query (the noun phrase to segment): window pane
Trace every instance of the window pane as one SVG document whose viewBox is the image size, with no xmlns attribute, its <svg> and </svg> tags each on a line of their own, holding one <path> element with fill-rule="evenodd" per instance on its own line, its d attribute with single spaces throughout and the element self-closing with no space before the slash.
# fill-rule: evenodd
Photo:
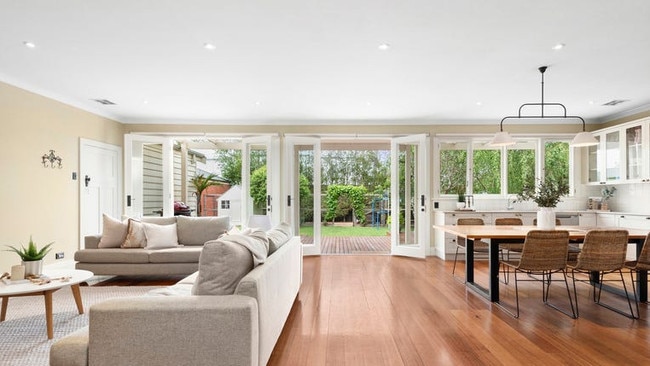
<svg viewBox="0 0 650 366">
<path fill-rule="evenodd" d="M 501 194 L 501 149 L 491 148 L 484 143 L 474 143 L 473 158 L 473 194 Z"/>
<path fill-rule="evenodd" d="M 440 194 L 457 194 L 466 192 L 467 172 L 467 142 L 446 142 L 440 144 Z"/>
<path fill-rule="evenodd" d="M 545 145 L 544 168 L 545 166 L 545 177 L 550 177 L 557 181 L 562 181 L 568 185 L 569 183 L 569 143 L 561 141 L 547 141 Z"/>
<path fill-rule="evenodd" d="M 507 153 L 508 189 L 508 194 L 517 194 L 522 192 L 524 184 L 534 184 L 535 176 L 535 142 L 519 142 L 515 145 L 508 148 Z"/>
</svg>

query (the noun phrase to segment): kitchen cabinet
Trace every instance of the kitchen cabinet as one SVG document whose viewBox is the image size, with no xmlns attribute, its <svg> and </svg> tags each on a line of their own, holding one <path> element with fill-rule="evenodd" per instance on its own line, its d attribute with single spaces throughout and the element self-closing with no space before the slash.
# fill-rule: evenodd
<svg viewBox="0 0 650 366">
<path fill-rule="evenodd" d="M 599 228 L 604 227 L 618 227 L 619 225 L 618 221 L 620 214 L 608 213 L 598 213 L 597 216 L 597 225 Z"/>
<path fill-rule="evenodd" d="M 627 183 L 650 182 L 650 118 L 645 118 L 640 120 L 594 132 L 594 136 L 600 143 L 587 148 L 587 167 L 586 184 L 608 184 Z"/>
<path fill-rule="evenodd" d="M 588 227 L 596 227 L 597 225 L 596 213 L 594 212 L 582 212 L 578 214 L 578 224 L 579 226 Z"/>
</svg>

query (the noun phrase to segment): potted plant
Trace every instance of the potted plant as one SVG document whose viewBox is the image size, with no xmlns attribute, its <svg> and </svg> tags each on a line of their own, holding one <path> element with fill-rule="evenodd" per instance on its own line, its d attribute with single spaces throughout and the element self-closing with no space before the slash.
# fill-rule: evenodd
<svg viewBox="0 0 650 366">
<path fill-rule="evenodd" d="M 555 228 L 555 213 L 553 210 L 561 200 L 562 196 L 569 194 L 569 185 L 565 179 L 555 179 L 551 176 L 547 176 L 544 180 L 540 180 L 537 186 L 529 182 L 524 184 L 522 192 L 517 196 L 519 201 L 526 201 L 531 200 L 535 202 L 540 209 L 537 215 L 537 226 L 542 230 L 551 230 Z"/>
<path fill-rule="evenodd" d="M 457 191 L 458 197 L 457 203 L 456 204 L 456 208 L 459 210 L 465 208 L 466 204 L 465 199 L 465 187 L 458 187 Z"/>
<path fill-rule="evenodd" d="M 25 267 L 25 275 L 41 276 L 42 270 L 43 258 L 49 253 L 54 242 L 52 242 L 46 245 L 39 250 L 33 241 L 31 236 L 27 247 L 23 246 L 22 244 L 20 248 L 12 246 L 6 246 L 10 248 L 5 251 L 12 251 L 16 253 L 21 257 L 22 263 Z"/>
<path fill-rule="evenodd" d="M 609 210 L 608 204 L 608 200 L 613 197 L 616 190 L 616 187 L 611 186 L 611 188 L 606 186 L 606 187 L 602 189 L 601 194 L 602 194 L 601 209 L 605 211 Z"/>
</svg>

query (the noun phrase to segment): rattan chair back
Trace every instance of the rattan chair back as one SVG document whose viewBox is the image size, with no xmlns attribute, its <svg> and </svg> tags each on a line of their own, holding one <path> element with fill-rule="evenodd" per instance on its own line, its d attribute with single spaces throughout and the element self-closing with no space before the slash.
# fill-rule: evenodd
<svg viewBox="0 0 650 366">
<path fill-rule="evenodd" d="M 561 222 L 560 219 L 556 218 L 555 221 L 555 225 L 557 226 L 561 226 Z M 533 226 L 537 226 L 537 218 L 534 218 L 533 221 Z"/>
<path fill-rule="evenodd" d="M 585 236 L 583 246 L 581 251 L 577 258 L 576 269 L 595 271 L 614 271 L 622 268 L 625 262 L 628 240 L 628 230 L 590 230 Z"/>
<path fill-rule="evenodd" d="M 551 230 L 547 231 L 539 230 L 531 230 L 527 235 L 523 245 L 520 262 L 517 268 L 530 271 L 545 271 L 560 270 L 566 267 L 569 239 L 569 232 L 565 230 Z"/>
<path fill-rule="evenodd" d="M 459 218 L 457 221 L 457 225 L 484 225 L 484 223 L 483 219 L 479 218 Z"/>
<path fill-rule="evenodd" d="M 508 217 L 506 218 L 496 218 L 494 222 L 495 225 L 518 226 L 519 226 L 523 225 L 523 221 L 519 218 L 512 218 Z"/>
<path fill-rule="evenodd" d="M 643 247 L 639 256 L 636 262 L 636 266 L 635 269 L 640 270 L 650 270 L 650 233 L 649 233 L 645 240 Z"/>
</svg>

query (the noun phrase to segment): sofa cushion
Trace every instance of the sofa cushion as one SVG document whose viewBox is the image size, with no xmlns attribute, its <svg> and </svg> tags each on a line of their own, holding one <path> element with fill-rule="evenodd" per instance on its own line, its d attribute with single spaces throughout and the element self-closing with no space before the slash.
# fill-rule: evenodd
<svg viewBox="0 0 650 366">
<path fill-rule="evenodd" d="M 253 267 L 253 261 L 251 253 L 244 247 L 236 243 L 221 239 L 208 242 L 203 246 L 199 260 L 199 269 L 197 279 L 192 288 L 192 295 L 228 295 L 233 294 L 240 279 L 246 275 Z"/>
<path fill-rule="evenodd" d="M 286 243 L 291 237 L 291 229 L 288 223 L 283 222 L 266 232 L 268 238 L 269 244 L 269 256 L 273 253 L 280 247 Z"/>
<path fill-rule="evenodd" d="M 250 235 L 226 235 L 217 240 L 206 242 L 199 258 L 199 269 L 197 278 L 192 289 L 192 295 L 226 295 L 233 294 L 240 280 L 257 265 L 263 263 L 268 252 L 268 240 L 264 231 L 253 229 Z"/>
<path fill-rule="evenodd" d="M 107 248 L 101 249 L 84 249 L 75 252 L 74 259 L 79 262 L 90 263 L 149 263 L 149 251 L 141 248 L 137 248 L 128 250 L 124 250 L 120 248 Z"/>
<path fill-rule="evenodd" d="M 121 221 L 117 219 L 111 217 L 103 213 L 102 218 L 103 224 L 102 235 L 100 240 L 98 244 L 98 248 L 117 248 L 121 246 L 125 239 L 127 235 L 128 227 L 128 221 Z"/>
<path fill-rule="evenodd" d="M 144 248 L 146 245 L 146 236 L 141 222 L 133 219 L 128 219 L 128 232 L 124 241 L 121 245 L 121 248 Z"/>
<path fill-rule="evenodd" d="M 177 222 L 175 216 L 169 217 L 145 216 L 147 217 L 143 217 L 138 221 L 149 223 L 160 225 L 169 225 L 173 224 Z"/>
<path fill-rule="evenodd" d="M 177 225 L 178 243 L 185 245 L 198 245 L 202 246 L 205 242 L 217 239 L 229 230 L 230 222 L 230 216 L 212 217 L 195 217 L 177 216 Z"/>
<path fill-rule="evenodd" d="M 161 225 L 143 222 L 142 225 L 143 225 L 146 238 L 146 245 L 145 249 L 158 249 L 178 247 L 177 227 L 175 223 L 168 225 Z"/>
<path fill-rule="evenodd" d="M 202 247 L 193 246 L 178 246 L 180 247 L 161 249 L 152 251 L 149 255 L 149 263 L 195 263 L 199 262 L 199 258 L 201 253 Z"/>
</svg>

